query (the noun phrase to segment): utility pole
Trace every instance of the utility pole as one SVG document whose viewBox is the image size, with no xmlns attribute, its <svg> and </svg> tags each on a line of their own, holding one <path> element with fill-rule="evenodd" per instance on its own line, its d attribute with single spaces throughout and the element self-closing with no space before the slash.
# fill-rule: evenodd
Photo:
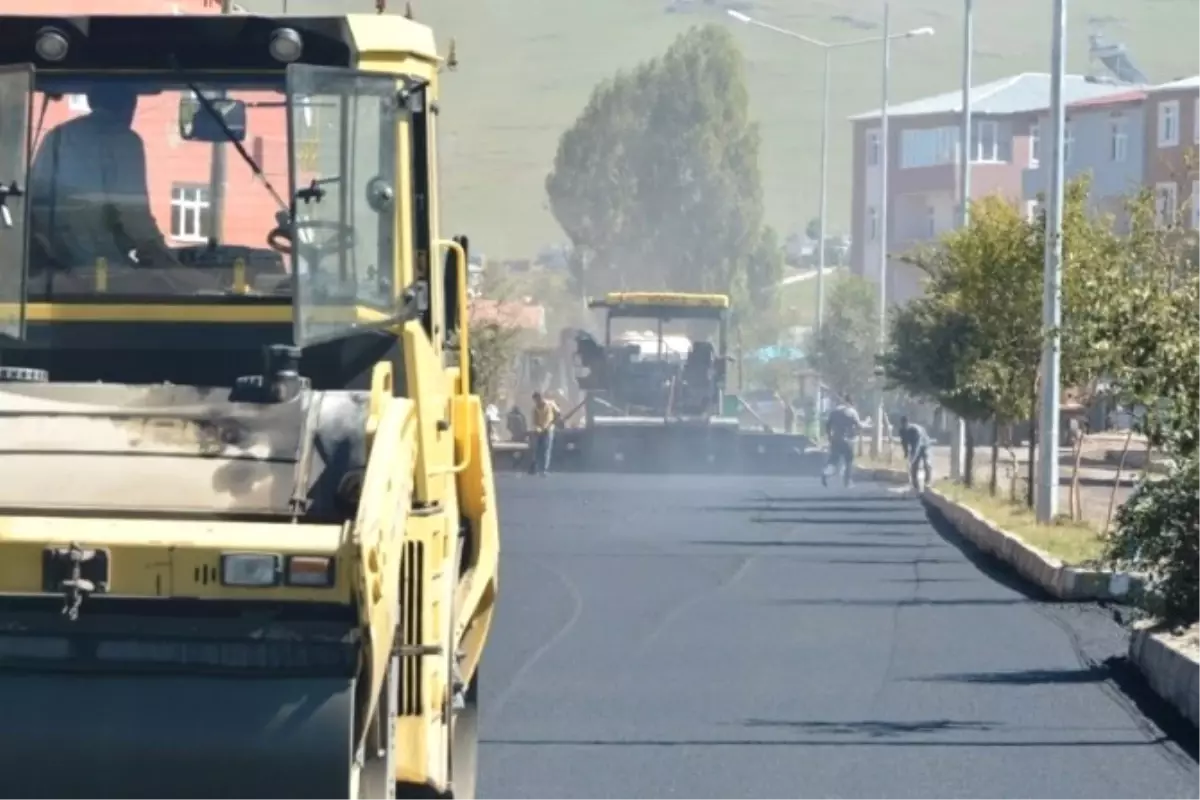
<svg viewBox="0 0 1200 800">
<path fill-rule="evenodd" d="M 826 260 L 828 165 L 829 157 L 828 148 L 830 109 L 830 80 L 832 47 L 826 46 L 824 52 L 823 95 L 819 206 L 818 259 L 818 270 L 816 280 L 816 312 L 815 329 L 818 335 L 823 331 L 825 311 L 825 282 Z M 816 412 L 819 418 L 822 412 L 822 386 L 821 377 L 819 374 L 816 383 Z"/>
<path fill-rule="evenodd" d="M 963 37 L 964 43 L 962 74 L 962 115 L 960 139 L 960 151 L 959 224 L 963 230 L 968 226 L 970 217 L 971 168 L 973 143 L 971 90 L 973 79 L 973 14 L 974 0 L 965 0 Z M 950 478 L 957 480 L 963 477 L 965 466 L 964 458 L 966 439 L 965 421 L 955 414 L 951 442 Z"/>
<path fill-rule="evenodd" d="M 889 154 L 890 148 L 889 115 L 891 34 L 890 19 L 890 0 L 884 0 L 882 87 L 880 170 L 880 207 L 878 215 L 879 227 L 879 273 L 878 300 L 879 348 L 882 353 L 887 341 L 887 308 L 888 250 Z M 882 385 L 878 387 L 878 399 L 875 417 L 875 427 L 872 445 L 873 456 L 878 457 L 883 453 L 884 431 L 884 395 Z"/>
<path fill-rule="evenodd" d="M 1057 515 L 1059 483 L 1060 343 L 1062 259 L 1062 228 L 1064 193 L 1064 159 L 1065 113 L 1062 90 L 1066 56 L 1066 0 L 1054 0 L 1054 32 L 1051 79 L 1052 165 L 1049 174 L 1049 211 L 1046 222 L 1044 275 L 1043 336 L 1041 400 L 1038 449 L 1040 470 L 1036 498 L 1037 520 L 1049 524 Z"/>
<path fill-rule="evenodd" d="M 212 153 L 210 179 L 210 222 L 211 228 L 207 236 L 212 240 L 219 242 L 223 241 L 223 225 L 224 215 L 226 174 L 227 170 L 226 159 L 226 142 L 214 142 L 212 146 Z M 233 10 L 233 0 L 222 0 L 220 14 L 229 15 Z M 223 90 L 219 96 L 222 100 L 226 97 Z"/>
</svg>

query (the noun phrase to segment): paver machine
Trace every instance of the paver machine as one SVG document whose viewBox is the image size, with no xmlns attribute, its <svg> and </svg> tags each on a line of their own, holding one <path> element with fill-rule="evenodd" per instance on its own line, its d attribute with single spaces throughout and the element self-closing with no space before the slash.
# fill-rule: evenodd
<svg viewBox="0 0 1200 800">
<path fill-rule="evenodd" d="M 585 395 L 582 408 L 585 425 L 556 434 L 554 457 L 561 466 L 593 470 L 691 472 L 795 472 L 813 458 L 805 454 L 810 444 L 804 436 L 743 431 L 736 412 L 737 398 L 727 394 L 729 297 L 718 294 L 655 292 L 615 292 L 588 304 L 605 315 L 603 345 L 585 332 L 577 337 L 578 382 Z"/>
<path fill-rule="evenodd" d="M 0 16 L 0 797 L 470 797 L 474 791 L 480 666 L 497 592 L 498 535 L 495 492 L 480 403 L 469 385 L 465 238 L 440 239 L 434 142 L 439 59 L 431 29 L 398 16 L 41 16 Z"/>
</svg>

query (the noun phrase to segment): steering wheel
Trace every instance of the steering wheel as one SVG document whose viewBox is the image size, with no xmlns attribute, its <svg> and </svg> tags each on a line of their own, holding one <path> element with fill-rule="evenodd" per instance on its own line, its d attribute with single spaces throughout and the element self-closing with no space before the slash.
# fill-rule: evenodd
<svg viewBox="0 0 1200 800">
<path fill-rule="evenodd" d="M 298 220 L 288 225 L 281 225 L 272 230 L 267 237 L 268 246 L 285 256 L 291 256 L 294 248 L 305 254 L 309 260 L 316 262 L 325 256 L 332 255 L 354 249 L 357 244 L 357 236 L 355 228 L 342 222 L 327 220 L 313 219 L 311 220 Z M 293 235 L 302 230 L 320 231 L 326 234 L 321 240 L 313 243 L 296 242 Z"/>
</svg>

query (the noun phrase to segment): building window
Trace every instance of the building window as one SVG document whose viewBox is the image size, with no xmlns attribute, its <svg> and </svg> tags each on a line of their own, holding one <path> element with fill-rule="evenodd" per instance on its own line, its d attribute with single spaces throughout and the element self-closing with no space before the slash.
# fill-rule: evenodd
<svg viewBox="0 0 1200 800">
<path fill-rule="evenodd" d="M 1068 121 L 1064 123 L 1063 142 L 1063 161 L 1065 165 L 1071 162 L 1074 146 L 1074 134 L 1073 125 Z"/>
<path fill-rule="evenodd" d="M 1173 182 L 1158 183 L 1155 190 L 1157 221 L 1160 227 L 1169 227 L 1173 225 L 1177 214 L 1177 185 Z"/>
<path fill-rule="evenodd" d="M 1126 160 L 1128 148 L 1128 138 L 1126 120 L 1118 116 L 1110 120 L 1110 155 L 1111 161 L 1120 163 Z"/>
<path fill-rule="evenodd" d="M 993 120 L 982 120 L 977 123 L 975 131 L 974 154 L 974 161 L 989 163 L 995 163 L 1001 161 L 1000 155 L 999 128 L 998 122 Z"/>
<path fill-rule="evenodd" d="M 954 163 L 957 158 L 958 129 L 951 125 L 938 128 L 907 129 L 901 132 L 900 153 L 901 168 L 920 168 Z"/>
<path fill-rule="evenodd" d="M 879 223 L 878 212 L 875 206 L 869 206 L 867 210 L 867 237 L 869 241 L 874 241 L 878 239 L 879 227 Z"/>
<path fill-rule="evenodd" d="M 1178 100 L 1165 101 L 1158 105 L 1158 117 L 1157 144 L 1159 148 L 1173 147 L 1178 145 L 1180 140 L 1179 131 L 1179 119 L 1180 105 Z"/>
<path fill-rule="evenodd" d="M 1038 168 L 1040 161 L 1040 149 L 1041 145 L 1040 126 L 1040 122 L 1035 122 L 1031 124 L 1029 132 L 1029 157 L 1028 164 L 1030 168 Z"/>
<path fill-rule="evenodd" d="M 880 163 L 881 158 L 880 133 L 878 130 L 869 130 L 866 135 L 866 143 L 867 167 L 877 167 Z"/>
<path fill-rule="evenodd" d="M 171 212 L 171 236 L 176 240 L 186 242 L 206 241 L 211 231 L 211 210 L 208 187 L 201 185 L 182 185 L 178 184 L 172 187 Z"/>
</svg>

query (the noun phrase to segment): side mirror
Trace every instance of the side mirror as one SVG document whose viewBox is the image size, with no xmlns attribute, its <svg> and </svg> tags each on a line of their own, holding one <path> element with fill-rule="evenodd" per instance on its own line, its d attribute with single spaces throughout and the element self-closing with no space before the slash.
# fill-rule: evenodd
<svg viewBox="0 0 1200 800">
<path fill-rule="evenodd" d="M 459 272 L 460 266 L 457 262 L 457 254 L 453 248 L 447 248 L 443 272 L 443 293 L 445 328 L 447 336 L 458 332 L 463 322 L 459 316 L 458 296 L 459 288 Z M 460 267 L 465 271 L 469 263 L 469 245 L 467 236 L 456 236 L 453 240 L 461 246 L 468 261 Z"/>
<path fill-rule="evenodd" d="M 219 120 L 195 97 L 186 95 L 180 98 L 178 121 L 180 138 L 186 141 L 220 143 L 232 140 L 239 142 L 244 141 L 247 127 L 246 118 L 246 106 L 244 101 L 229 99 L 209 99 L 210 103 L 221 119 Z"/>
</svg>

